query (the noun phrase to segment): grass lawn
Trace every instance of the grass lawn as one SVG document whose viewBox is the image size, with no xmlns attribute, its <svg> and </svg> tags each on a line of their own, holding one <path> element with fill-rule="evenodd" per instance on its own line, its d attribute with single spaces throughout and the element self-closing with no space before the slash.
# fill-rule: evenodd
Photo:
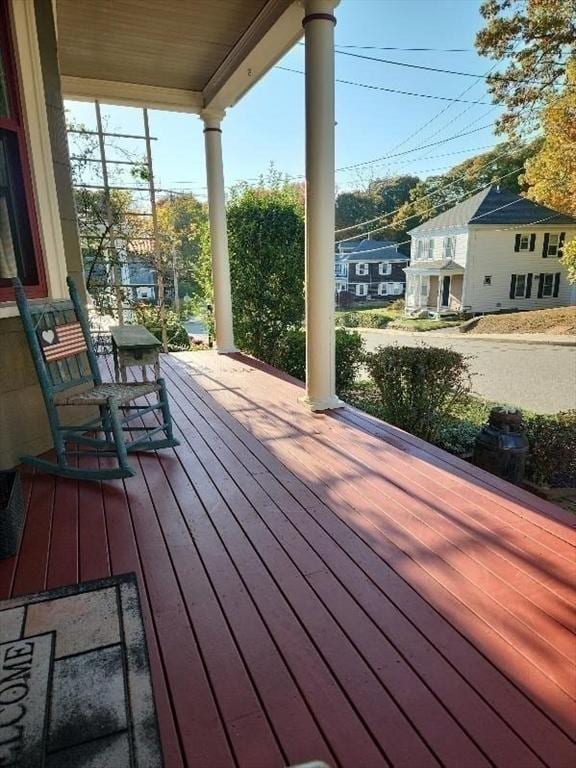
<svg viewBox="0 0 576 768">
<path fill-rule="evenodd" d="M 483 333 L 503 334 L 510 333 L 543 333 L 555 335 L 561 335 L 576 334 L 576 307 L 559 308 L 519 312 L 504 314 L 482 316 L 466 333 L 470 334 Z"/>
<path fill-rule="evenodd" d="M 449 327 L 453 327 L 461 325 L 463 321 L 459 320 L 452 320 L 416 319 L 399 317 L 390 324 L 389 327 L 403 330 L 407 330 L 421 332 L 436 330 Z"/>
</svg>

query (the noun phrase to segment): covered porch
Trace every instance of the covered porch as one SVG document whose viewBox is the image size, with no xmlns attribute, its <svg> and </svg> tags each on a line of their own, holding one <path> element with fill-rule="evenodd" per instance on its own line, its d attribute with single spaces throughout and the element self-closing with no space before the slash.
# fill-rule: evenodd
<svg viewBox="0 0 576 768">
<path fill-rule="evenodd" d="M 165 356 L 161 364 L 170 388 L 180 448 L 140 457 L 136 478 L 93 484 L 26 473 L 26 524 L 18 557 L 0 562 L 0 599 L 132 571 L 138 576 L 166 767 L 274 768 L 321 758 L 332 766 L 437 766 L 566 767 L 574 764 L 573 614 L 574 586 L 573 516 L 394 428 L 347 407 L 325 416 L 314 415 L 297 404 L 303 385 L 245 356 L 198 352 Z"/>
<path fill-rule="evenodd" d="M 464 294 L 464 288 L 465 268 L 452 260 L 446 261 L 439 260 L 412 264 L 404 270 L 406 274 L 406 311 L 412 314 L 425 311 L 437 316 L 461 312 L 465 309 Z"/>
</svg>

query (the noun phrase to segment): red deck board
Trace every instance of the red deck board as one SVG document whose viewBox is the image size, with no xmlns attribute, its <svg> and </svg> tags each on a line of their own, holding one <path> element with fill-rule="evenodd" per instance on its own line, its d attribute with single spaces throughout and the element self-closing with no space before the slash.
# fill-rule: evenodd
<svg viewBox="0 0 576 768">
<path fill-rule="evenodd" d="M 124 482 L 78 483 L 25 472 L 28 514 L 18 557 L 0 562 L 0 598 L 132 570 L 138 577 L 166 768 L 273 768 L 320 758 L 334 766 L 443 766 L 568 767 L 576 762 L 573 639 L 574 521 L 567 513 L 351 408 L 316 417 L 299 405 L 300 384 L 247 357 L 194 353 L 163 358 L 180 448 L 132 459 L 138 475 Z"/>
</svg>

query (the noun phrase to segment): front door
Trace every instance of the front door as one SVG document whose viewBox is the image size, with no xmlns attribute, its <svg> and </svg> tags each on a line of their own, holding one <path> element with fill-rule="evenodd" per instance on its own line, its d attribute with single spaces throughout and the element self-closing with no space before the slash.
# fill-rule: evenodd
<svg viewBox="0 0 576 768">
<path fill-rule="evenodd" d="M 442 307 L 449 307 L 450 291 L 450 284 L 451 278 L 449 275 L 443 277 L 442 290 Z"/>
</svg>

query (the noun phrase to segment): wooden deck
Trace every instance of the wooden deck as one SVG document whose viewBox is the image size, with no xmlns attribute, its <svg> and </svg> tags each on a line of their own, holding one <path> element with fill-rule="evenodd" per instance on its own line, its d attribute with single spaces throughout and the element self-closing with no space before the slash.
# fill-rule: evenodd
<svg viewBox="0 0 576 768">
<path fill-rule="evenodd" d="M 296 383 L 247 358 L 198 352 L 163 358 L 181 448 L 135 459 L 139 474 L 125 482 L 82 483 L 26 473 L 27 521 L 19 557 L 0 563 L 0 598 L 131 571 L 139 576 L 166 768 L 273 768 L 314 759 L 349 768 L 452 766 L 466 768 L 494 765 L 507 768 L 575 766 L 574 597 L 574 516 L 357 411 L 347 408 L 328 416 L 313 416 L 296 402 L 302 391 Z"/>
</svg>

